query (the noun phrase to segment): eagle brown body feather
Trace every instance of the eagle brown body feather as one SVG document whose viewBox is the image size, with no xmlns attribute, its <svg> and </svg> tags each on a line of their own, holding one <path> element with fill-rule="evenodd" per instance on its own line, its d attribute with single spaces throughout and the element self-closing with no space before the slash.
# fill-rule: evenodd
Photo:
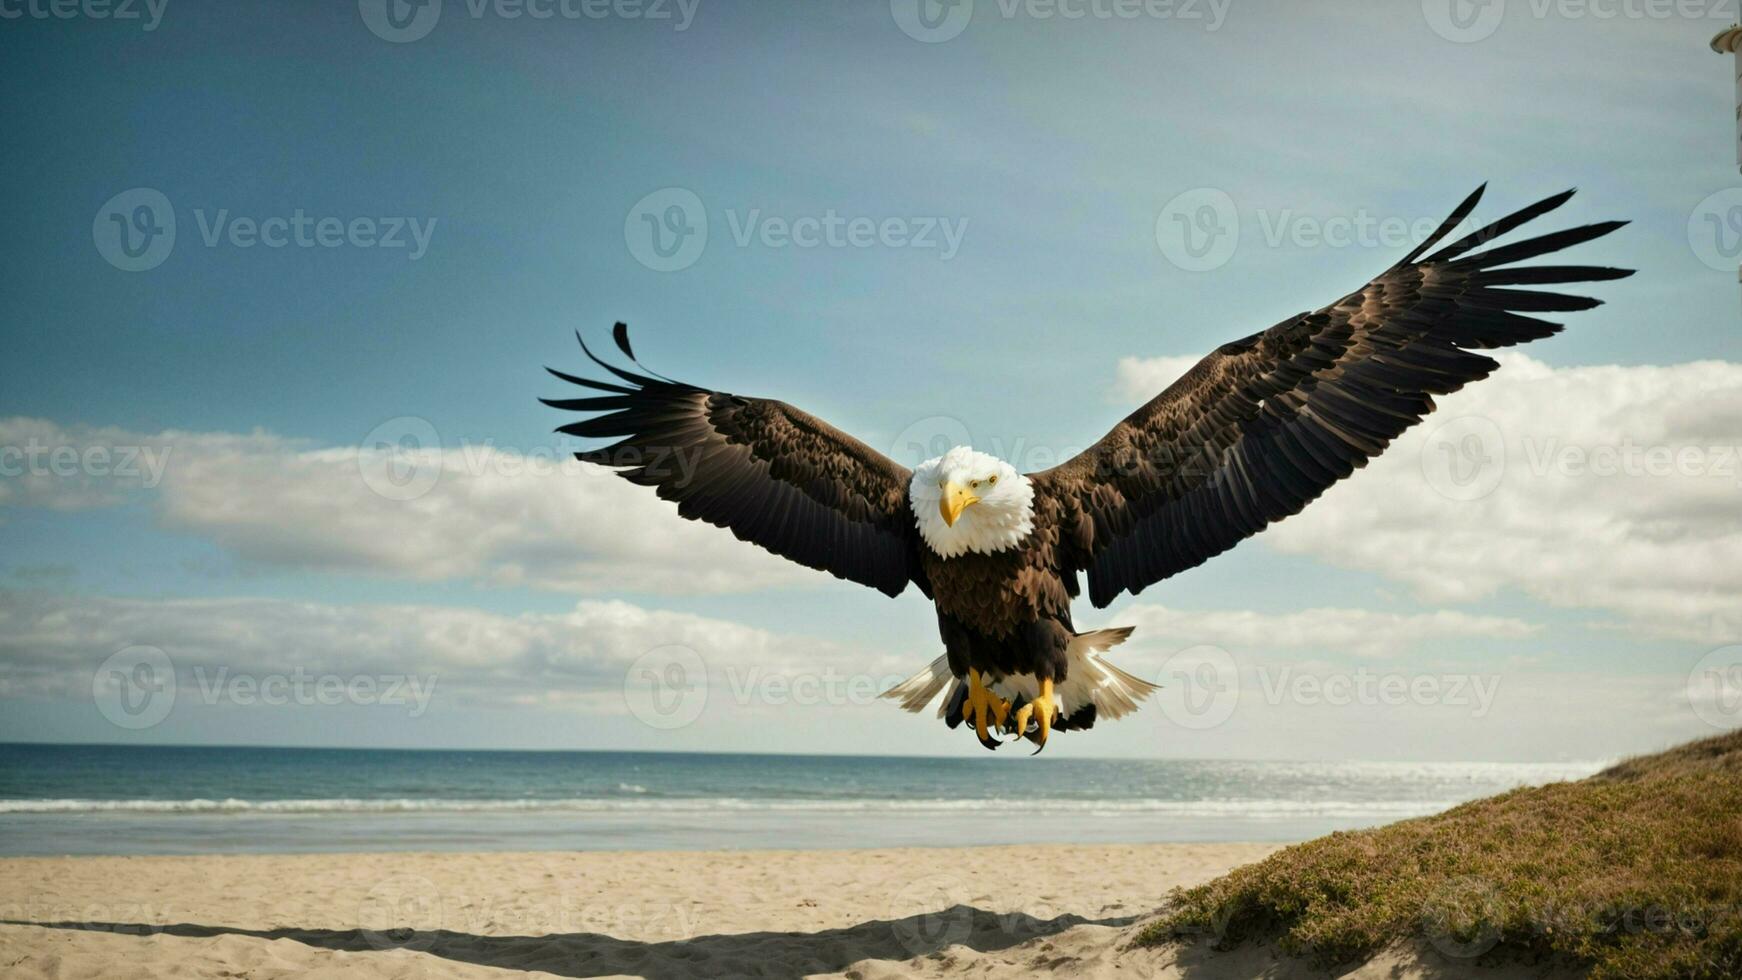
<svg viewBox="0 0 1742 980">
<path fill-rule="evenodd" d="M 1513 213 L 1422 258 L 1469 215 L 1482 195 L 1479 188 L 1420 247 L 1360 289 L 1326 306 L 1219 348 L 1083 453 L 1050 470 L 1028 475 L 1034 490 L 1033 531 L 1008 551 L 941 558 L 919 536 L 907 497 L 911 472 L 845 433 L 783 402 L 728 394 L 621 369 L 586 354 L 624 383 L 553 375 L 605 394 L 546 403 L 592 415 L 558 430 L 576 436 L 618 438 L 610 447 L 576 453 L 676 502 L 681 516 L 714 524 L 786 558 L 896 596 L 911 582 L 935 602 L 950 669 L 1064 679 L 1079 572 L 1087 575 L 1090 599 L 1097 608 L 1200 563 L 1301 509 L 1434 409 L 1433 398 L 1489 375 L 1499 364 L 1473 350 L 1503 347 L 1549 336 L 1562 326 L 1527 314 L 1588 309 L 1600 300 L 1514 287 L 1618 279 L 1631 271 L 1597 266 L 1508 266 L 1610 233 L 1625 222 L 1591 224 L 1495 248 L 1494 239 L 1566 202 L 1571 190 Z M 616 344 L 634 361 L 624 327 L 617 325 Z M 945 718 L 960 722 L 959 704 Z"/>
</svg>

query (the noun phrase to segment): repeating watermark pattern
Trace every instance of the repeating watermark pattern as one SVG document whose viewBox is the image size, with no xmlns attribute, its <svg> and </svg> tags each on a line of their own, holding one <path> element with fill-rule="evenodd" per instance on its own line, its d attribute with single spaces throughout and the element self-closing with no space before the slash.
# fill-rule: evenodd
<svg viewBox="0 0 1742 980">
<path fill-rule="evenodd" d="M 427 948 L 444 923 L 442 892 L 433 880 L 418 874 L 402 873 L 382 879 L 371 888 L 359 905 L 357 920 L 360 934 L 370 946 L 382 950 L 400 948 L 418 950 Z"/>
<path fill-rule="evenodd" d="M 670 272 L 688 268 L 700 258 L 708 240 L 708 214 L 698 195 L 686 188 L 669 187 L 653 191 L 636 202 L 626 215 L 624 229 L 625 241 L 632 256 L 645 267 L 659 272 Z"/>
<path fill-rule="evenodd" d="M 737 248 L 796 249 L 858 249 L 883 248 L 933 252 L 943 261 L 951 260 L 959 251 L 969 223 L 967 217 L 846 215 L 831 207 L 816 214 L 772 215 L 760 207 L 724 209 L 724 225 L 732 242 Z M 647 268 L 660 272 L 673 272 L 688 268 L 700 259 L 709 242 L 710 216 L 699 195 L 685 187 L 667 187 L 649 193 L 635 203 L 624 218 L 624 238 L 631 256 Z"/>
<path fill-rule="evenodd" d="M 971 446 L 973 442 L 970 430 L 960 419 L 943 415 L 935 415 L 920 419 L 904 428 L 891 443 L 889 456 L 898 462 L 911 467 L 940 456 L 958 446 Z"/>
<path fill-rule="evenodd" d="M 419 417 L 401 416 L 384 422 L 371 431 L 364 439 L 357 458 L 359 471 L 365 485 L 374 493 L 389 500 L 404 502 L 420 498 L 435 488 L 444 470 L 439 434 L 432 423 Z"/>
<path fill-rule="evenodd" d="M 685 727 L 699 718 L 707 704 L 709 689 L 707 667 L 700 654 L 687 646 L 672 644 L 648 650 L 631 663 L 625 674 L 623 686 L 624 701 L 632 714 L 649 727 L 666 730 Z"/>
<path fill-rule="evenodd" d="M 979 11 L 1006 21 L 1022 19 L 1042 22 L 1119 21 L 1140 21 L 1175 22 L 1208 32 L 1218 31 L 1225 22 L 1233 0 L 977 0 L 890 0 L 891 15 L 898 28 L 909 37 L 925 43 L 942 43 L 953 39 L 965 31 Z"/>
<path fill-rule="evenodd" d="M 1626 438 L 1616 443 L 1587 444 L 1565 443 L 1555 438 L 1522 440 L 1524 455 L 1533 476 L 1541 477 L 1553 474 L 1571 477 L 1667 478 L 1676 477 L 1725 479 L 1742 488 L 1742 445 L 1642 444 Z"/>
<path fill-rule="evenodd" d="M 1717 271 L 1734 273 L 1742 261 L 1742 187 L 1721 190 L 1706 197 L 1691 212 L 1687 227 L 1688 242 L 1695 256 L 1706 266 Z"/>
<path fill-rule="evenodd" d="M 1473 43 L 1491 36 L 1498 30 L 1505 14 L 1505 0 L 1422 0 L 1423 14 L 1430 28 L 1442 38 L 1458 43 Z"/>
<path fill-rule="evenodd" d="M 1716 729 L 1730 730 L 1742 723 L 1742 644 L 1732 644 L 1714 649 L 1701 658 L 1689 673 L 1686 687 L 1688 700 L 1699 718 Z"/>
<path fill-rule="evenodd" d="M 1256 666 L 1243 671 L 1229 651 L 1209 644 L 1182 649 L 1168 658 L 1156 673 L 1158 705 L 1170 722 L 1184 729 L 1207 730 L 1229 722 L 1244 697 L 1253 692 L 1269 707 L 1289 705 L 1312 708 L 1390 708 L 1411 706 L 1454 708 L 1480 720 L 1490 714 L 1502 683 L 1500 674 L 1430 673 L 1373 670 L 1364 666 L 1344 671 L 1307 670 L 1293 666 Z"/>
<path fill-rule="evenodd" d="M 1675 478 L 1720 479 L 1742 488 L 1742 445 L 1650 444 L 1625 438 L 1617 442 L 1592 444 L 1564 441 L 1557 437 L 1516 439 L 1510 447 L 1502 428 L 1490 418 L 1472 415 L 1450 419 L 1429 432 L 1418 459 L 1425 483 L 1451 501 L 1470 502 L 1490 496 L 1501 484 L 1512 462 L 1524 465 L 1522 471 L 1534 479 L 1557 477 L 1573 479 L 1660 479 Z"/>
<path fill-rule="evenodd" d="M 1415 674 L 1375 671 L 1362 667 L 1352 672 L 1315 673 L 1285 667 L 1278 669 L 1261 668 L 1258 672 L 1260 690 L 1266 703 L 1272 707 L 1287 703 L 1304 706 L 1363 707 L 1440 706 L 1468 709 L 1470 717 L 1479 719 L 1487 716 L 1497 696 L 1501 680 L 1499 674 Z"/>
<path fill-rule="evenodd" d="M 202 665 L 192 668 L 191 675 L 201 703 L 208 705 L 227 704 L 245 707 L 259 705 L 278 707 L 292 705 L 303 707 L 347 705 L 405 707 L 409 718 L 420 718 L 427 710 L 436 690 L 438 676 L 405 674 L 349 675 L 310 672 L 299 666 L 286 673 L 253 674 L 232 671 L 227 667 L 208 668 Z"/>
<path fill-rule="evenodd" d="M 141 645 L 127 647 L 109 656 L 97 669 L 92 678 L 92 698 L 103 717 L 119 728 L 137 730 L 153 727 L 168 717 L 176 701 L 177 689 L 174 666 L 166 653 L 159 648 Z"/>
<path fill-rule="evenodd" d="M 1498 488 L 1504 476 L 1506 465 L 1506 448 L 1503 432 L 1493 420 L 1482 416 L 1465 416 L 1448 420 L 1433 429 L 1428 435 L 1419 459 L 1423 479 L 1437 492 L 1451 500 L 1466 502 L 1487 497 Z"/>
<path fill-rule="evenodd" d="M 1233 199 L 1227 192 L 1213 188 L 1197 188 L 1175 195 L 1158 213 L 1155 223 L 1155 239 L 1164 256 L 1174 265 L 1185 271 L 1202 272 L 1219 268 L 1232 258 L 1239 245 L 1240 227 L 1238 213 Z"/>
<path fill-rule="evenodd" d="M 411 719 L 425 714 L 436 691 L 438 675 L 315 673 L 298 666 L 289 671 L 263 674 L 235 671 L 225 666 L 197 665 L 187 674 L 193 683 L 188 693 L 202 705 L 332 707 L 346 704 L 406 708 Z M 92 676 L 91 693 L 99 712 L 115 726 L 133 731 L 153 727 L 168 718 L 182 691 L 181 676 L 167 652 L 155 646 L 135 645 L 120 650 L 106 658 Z"/>
<path fill-rule="evenodd" d="M 742 668 L 734 666 L 725 671 L 728 689 L 736 704 L 790 705 L 801 706 L 824 705 L 836 706 L 873 704 L 880 694 L 904 679 L 901 675 L 874 676 L 869 674 L 838 671 L 829 666 L 819 671 L 789 672 L 756 667 Z"/>
<path fill-rule="evenodd" d="M 1240 670 L 1231 654 L 1220 646 L 1198 645 L 1177 651 L 1164 661 L 1157 673 L 1157 682 L 1162 686 L 1156 695 L 1161 711 L 1173 724 L 1186 729 L 1203 730 L 1220 726 L 1232 717 L 1240 698 Z"/>
<path fill-rule="evenodd" d="M 1292 208 L 1258 208 L 1245 223 L 1232 195 L 1219 188 L 1199 187 L 1176 194 L 1158 211 L 1154 228 L 1155 239 L 1164 257 L 1174 266 L 1189 272 L 1207 272 L 1221 267 L 1234 257 L 1242 241 L 1256 241 L 1267 247 L 1404 250 L 1426 240 L 1441 223 L 1438 217 L 1387 215 L 1360 208 L 1349 214 L 1323 216 L 1302 213 Z M 1464 224 L 1451 232 L 1455 238 Z"/>
<path fill-rule="evenodd" d="M 1492 950 L 1500 941 L 1499 921 L 1503 911 L 1499 893 L 1492 883 L 1475 876 L 1460 876 L 1441 883 L 1425 901 L 1422 912 L 1422 933 L 1433 948 L 1443 955 L 1455 959 L 1472 959 Z"/>
<path fill-rule="evenodd" d="M 887 915 L 897 942 L 913 957 L 965 942 L 973 931 L 973 910 L 968 904 L 969 893 L 964 882 L 951 874 L 939 873 L 919 877 L 905 884 L 891 895 Z"/>
<path fill-rule="evenodd" d="M 1730 23 L 1738 19 L 1738 0 L 1526 0 L 1522 2 L 1503 0 L 1421 0 L 1424 19 L 1434 33 L 1448 41 L 1466 44 L 1486 40 L 1499 31 L 1510 10 L 1537 20 L 1645 20 L 1664 21 L 1674 19 Z"/>
<path fill-rule="evenodd" d="M 1466 875 L 1439 881 L 1425 897 L 1419 914 L 1423 935 L 1437 952 L 1452 960 L 1472 960 L 1493 950 L 1506 934 L 1514 937 L 1563 935 L 1585 931 L 1607 936 L 1654 934 L 1663 935 L 1702 936 L 1736 921 L 1742 910 L 1730 904 L 1639 904 L 1622 901 L 1524 900 L 1511 896 L 1512 905 L 1493 882 L 1478 876 Z"/>
<path fill-rule="evenodd" d="M 904 673 L 878 674 L 839 669 L 829 664 L 816 669 L 795 670 L 752 664 L 710 668 L 701 655 L 688 645 L 662 645 L 644 653 L 629 665 L 624 674 L 624 699 L 632 715 L 657 730 L 685 727 L 698 719 L 712 696 L 724 697 L 737 706 L 865 706 L 877 703 L 881 694 L 905 679 Z M 721 681 L 713 692 L 709 685 Z"/>
<path fill-rule="evenodd" d="M 138 25 L 144 33 L 155 31 L 162 21 L 168 5 L 168 0 L 0 0 L 0 20 L 64 21 L 79 20 L 109 21 Z"/>
<path fill-rule="evenodd" d="M 1087 448 L 1087 444 L 1059 446 L 1030 441 L 1022 437 L 1007 439 L 995 436 L 984 440 L 976 440 L 967 424 L 954 416 L 934 415 L 917 420 L 906 427 L 890 442 L 888 456 L 910 467 L 943 454 L 953 447 L 969 446 L 1008 462 L 1019 471 L 1031 473 L 1046 470 L 1075 457 Z"/>
<path fill-rule="evenodd" d="M 610 20 L 643 21 L 668 27 L 675 32 L 685 32 L 694 21 L 701 0 L 460 0 L 464 15 L 475 21 L 486 19 L 577 22 Z M 445 0 L 358 0 L 359 12 L 366 27 L 379 38 L 392 43 L 410 43 L 426 37 L 435 29 L 443 14 Z"/>
<path fill-rule="evenodd" d="M 140 445 L 76 445 L 51 443 L 32 435 L 20 445 L 0 445 L 0 478 L 29 478 L 66 480 L 89 479 L 118 479 L 148 490 L 160 485 L 169 463 L 173 447 Z"/>
<path fill-rule="evenodd" d="M 410 216 L 316 216 L 299 207 L 285 215 L 254 216 L 233 214 L 228 208 L 199 208 L 192 212 L 199 240 L 205 248 L 327 249 L 348 248 L 403 252 L 409 261 L 418 261 L 427 253 L 439 219 Z M 139 273 L 158 267 L 169 257 L 177 242 L 177 215 L 172 203 L 161 191 L 141 187 L 118 193 L 101 207 L 93 221 L 93 239 L 99 254 L 115 268 Z"/>
<path fill-rule="evenodd" d="M 100 207 L 93 221 L 92 234 L 97 250 L 114 268 L 130 272 L 148 271 L 162 264 L 173 250 L 176 238 L 176 219 L 174 210 L 166 196 L 156 189 L 140 187 L 118 193 Z"/>
</svg>

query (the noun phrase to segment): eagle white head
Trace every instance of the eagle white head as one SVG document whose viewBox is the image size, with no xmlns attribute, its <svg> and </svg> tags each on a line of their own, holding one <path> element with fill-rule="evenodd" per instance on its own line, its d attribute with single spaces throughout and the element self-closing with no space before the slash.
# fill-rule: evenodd
<svg viewBox="0 0 1742 980">
<path fill-rule="evenodd" d="M 1029 480 L 1007 463 L 985 453 L 959 446 L 916 467 L 910 485 L 910 504 L 923 539 L 935 553 L 949 559 L 972 551 L 988 555 L 1017 546 L 1034 528 L 1034 490 Z"/>
</svg>

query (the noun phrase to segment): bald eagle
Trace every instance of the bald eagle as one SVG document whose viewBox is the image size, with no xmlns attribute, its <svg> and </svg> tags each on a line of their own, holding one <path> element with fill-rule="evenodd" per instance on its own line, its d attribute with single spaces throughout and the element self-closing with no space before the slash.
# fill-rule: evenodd
<svg viewBox="0 0 1742 980">
<path fill-rule="evenodd" d="M 1581 265 L 1513 265 L 1611 233 L 1626 222 L 1602 222 L 1495 247 L 1495 239 L 1562 205 L 1574 192 L 1554 195 L 1427 254 L 1473 211 L 1486 185 L 1467 197 L 1426 241 L 1366 285 L 1331 304 L 1218 348 L 1084 452 L 1051 469 L 1024 475 L 1004 461 L 962 445 L 909 470 L 851 436 L 784 402 L 706 389 L 655 375 L 636 360 L 621 322 L 613 339 L 641 374 L 584 354 L 617 380 L 601 381 L 550 370 L 557 378 L 602 394 L 543 402 L 589 416 L 557 430 L 577 437 L 617 439 L 610 446 L 575 453 L 676 504 L 681 517 L 710 523 L 793 561 L 895 596 L 912 584 L 935 603 L 944 654 L 884 695 L 917 713 L 949 686 L 938 713 L 952 730 L 966 722 L 985 747 L 997 748 L 1001 733 L 1045 746 L 1051 732 L 1082 729 L 1131 711 L 1156 687 L 1112 665 L 1104 654 L 1131 634 L 1128 627 L 1077 632 L 1070 610 L 1084 577 L 1096 608 L 1187 570 L 1294 513 L 1365 463 L 1434 408 L 1433 398 L 1491 374 L 1499 364 L 1471 350 L 1504 347 L 1556 334 L 1562 326 L 1527 314 L 1589 309 L 1600 300 L 1520 287 L 1620 279 L 1633 270 Z"/>
</svg>

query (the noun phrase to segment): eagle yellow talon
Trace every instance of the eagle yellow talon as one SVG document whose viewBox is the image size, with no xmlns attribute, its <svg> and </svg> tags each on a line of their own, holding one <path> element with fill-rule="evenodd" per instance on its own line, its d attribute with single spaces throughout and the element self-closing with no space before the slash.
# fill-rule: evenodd
<svg viewBox="0 0 1742 980">
<path fill-rule="evenodd" d="M 1036 754 L 1045 747 L 1053 722 L 1057 715 L 1057 707 L 1053 697 L 1053 680 L 1043 678 L 1039 683 L 1039 690 L 1036 698 L 1024 704 L 1016 713 L 1013 726 L 1015 732 L 1019 735 L 1025 735 L 1028 731 L 1029 722 L 1033 720 L 1037 726 L 1037 730 L 1032 739 L 1037 743 Z"/>
<path fill-rule="evenodd" d="M 970 668 L 968 674 L 969 688 L 967 697 L 963 705 L 963 718 L 973 723 L 977 737 L 987 748 L 996 748 L 1000 743 L 990 736 L 989 727 L 1001 727 L 1010 711 L 1009 702 L 990 691 L 983 682 L 981 672 Z"/>
</svg>

